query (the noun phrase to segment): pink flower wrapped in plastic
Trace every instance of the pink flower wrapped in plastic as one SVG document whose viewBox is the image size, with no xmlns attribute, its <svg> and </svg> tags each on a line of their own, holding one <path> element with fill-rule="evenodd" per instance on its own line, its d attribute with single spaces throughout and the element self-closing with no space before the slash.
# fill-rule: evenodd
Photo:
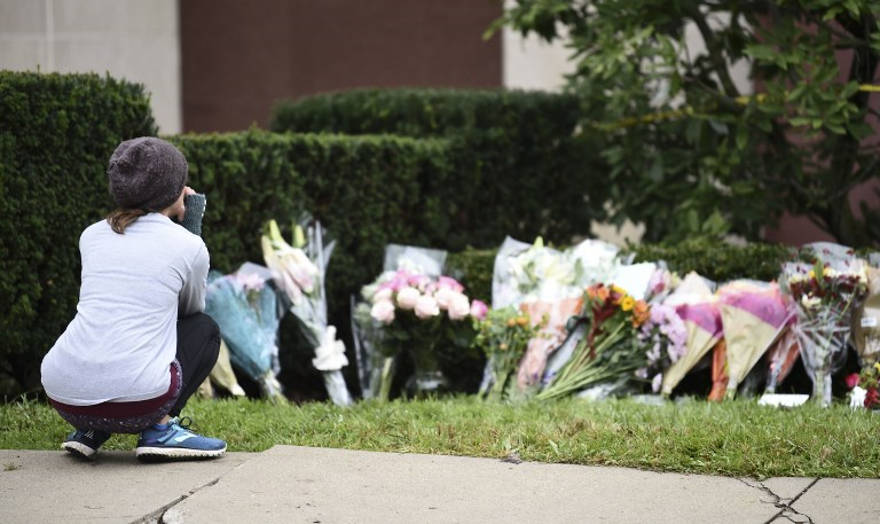
<svg viewBox="0 0 880 524">
<path fill-rule="evenodd" d="M 726 360 L 729 379 L 726 396 L 730 398 L 735 396 L 737 388 L 743 381 L 749 372 L 775 341 L 794 314 L 790 302 L 781 294 L 777 284 L 747 280 L 737 280 L 722 286 L 718 292 L 720 310 L 726 346 Z"/>
<path fill-rule="evenodd" d="M 683 280 L 673 293 L 663 302 L 666 306 L 673 307 L 685 326 L 687 334 L 686 350 L 682 356 L 668 368 L 662 379 L 661 393 L 668 396 L 683 378 L 716 344 L 723 336 L 722 322 L 717 297 L 712 293 L 711 282 L 691 271 Z"/>
</svg>

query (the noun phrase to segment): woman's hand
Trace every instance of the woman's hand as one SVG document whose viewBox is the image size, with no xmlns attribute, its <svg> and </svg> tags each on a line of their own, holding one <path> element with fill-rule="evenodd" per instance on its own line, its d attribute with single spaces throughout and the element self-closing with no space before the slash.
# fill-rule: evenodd
<svg viewBox="0 0 880 524">
<path fill-rule="evenodd" d="M 182 222 L 184 218 L 186 210 L 184 200 L 186 196 L 196 194 L 196 191 L 189 186 L 185 186 L 176 202 L 171 207 L 171 212 L 169 215 L 177 220 L 177 222 Z"/>
</svg>

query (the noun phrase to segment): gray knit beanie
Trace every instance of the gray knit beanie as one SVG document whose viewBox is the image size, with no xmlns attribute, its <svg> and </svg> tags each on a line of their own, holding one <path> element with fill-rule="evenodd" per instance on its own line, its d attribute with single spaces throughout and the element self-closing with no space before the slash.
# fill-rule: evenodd
<svg viewBox="0 0 880 524">
<path fill-rule="evenodd" d="M 110 192 L 119 207 L 127 209 L 142 209 L 148 211 L 161 211 L 174 203 L 179 197 L 186 183 L 188 166 L 183 154 L 172 144 L 155 137 L 139 137 L 120 143 L 110 158 L 108 170 Z"/>
</svg>

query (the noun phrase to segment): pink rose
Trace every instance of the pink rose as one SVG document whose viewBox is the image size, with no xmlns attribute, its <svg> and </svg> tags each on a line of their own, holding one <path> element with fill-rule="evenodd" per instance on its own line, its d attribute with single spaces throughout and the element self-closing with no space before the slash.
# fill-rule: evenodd
<svg viewBox="0 0 880 524">
<path fill-rule="evenodd" d="M 439 307 L 445 310 L 449 308 L 452 301 L 456 295 L 460 294 L 448 287 L 439 287 L 434 295 Z"/>
<path fill-rule="evenodd" d="M 439 307 L 436 300 L 432 297 L 427 295 L 423 295 L 418 298 L 414 310 L 416 316 L 421 319 L 425 319 L 439 315 Z"/>
<path fill-rule="evenodd" d="M 471 306 L 470 312 L 471 316 L 479 320 L 483 320 L 486 316 L 488 311 L 488 306 L 483 301 L 479 300 L 473 300 Z"/>
<path fill-rule="evenodd" d="M 397 294 L 397 305 L 403 309 L 411 310 L 415 307 L 421 295 L 418 290 L 412 287 L 407 286 L 400 289 Z"/>
<path fill-rule="evenodd" d="M 377 321 L 387 325 L 391 323 L 395 319 L 394 311 L 395 309 L 393 304 L 389 301 L 381 301 L 374 304 L 371 309 L 371 317 Z"/>
<path fill-rule="evenodd" d="M 372 298 L 372 302 L 375 304 L 379 302 L 387 301 L 391 301 L 392 296 L 392 292 L 391 288 L 380 288 L 374 295 Z"/>
<path fill-rule="evenodd" d="M 461 293 L 464 289 L 464 286 L 454 279 L 450 277 L 446 276 L 440 276 L 438 279 L 437 284 L 439 288 L 448 288 L 457 293 Z"/>
<path fill-rule="evenodd" d="M 408 277 L 407 282 L 408 285 L 416 288 L 422 291 L 424 291 L 427 285 L 431 283 L 431 279 L 425 275 L 412 275 Z"/>
<path fill-rule="evenodd" d="M 850 389 L 854 388 L 859 382 L 859 373 L 853 373 L 846 376 L 845 380 L 846 386 Z"/>
<path fill-rule="evenodd" d="M 448 315 L 451 320 L 460 320 L 466 317 L 470 314 L 471 307 L 469 299 L 464 294 L 458 293 L 453 296 L 450 302 L 448 309 Z"/>
</svg>

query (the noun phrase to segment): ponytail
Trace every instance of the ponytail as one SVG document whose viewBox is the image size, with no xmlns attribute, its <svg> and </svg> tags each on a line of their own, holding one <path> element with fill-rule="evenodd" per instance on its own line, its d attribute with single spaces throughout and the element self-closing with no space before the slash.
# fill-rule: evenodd
<svg viewBox="0 0 880 524">
<path fill-rule="evenodd" d="M 119 234 L 124 234 L 125 229 L 139 218 L 147 213 L 146 211 L 139 209 L 116 209 L 109 214 L 106 218 L 113 231 Z"/>
</svg>

